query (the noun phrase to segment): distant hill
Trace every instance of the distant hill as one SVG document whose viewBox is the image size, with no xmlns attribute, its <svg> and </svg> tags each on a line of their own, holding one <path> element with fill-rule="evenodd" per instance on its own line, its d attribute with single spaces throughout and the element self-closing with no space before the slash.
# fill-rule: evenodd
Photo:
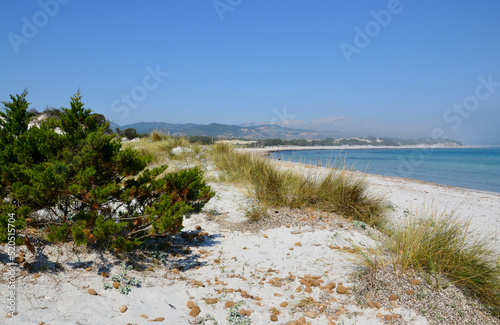
<svg viewBox="0 0 500 325">
<path fill-rule="evenodd" d="M 149 133 L 156 129 L 161 130 L 175 136 L 207 136 L 233 139 L 231 138 L 248 139 L 264 139 L 275 138 L 291 140 L 292 139 L 305 139 L 309 140 L 316 139 L 323 139 L 331 137 L 338 137 L 340 134 L 333 132 L 327 132 L 298 129 L 289 128 L 274 124 L 263 125 L 245 126 L 229 125 L 216 123 L 212 123 L 207 125 L 199 124 L 174 124 L 162 122 L 139 122 L 122 126 L 112 123 L 111 127 L 115 129 L 119 127 L 122 131 L 127 128 L 132 128 L 136 129 L 138 133 Z"/>
<path fill-rule="evenodd" d="M 331 125 L 345 125 L 351 123 L 349 119 L 345 118 L 315 120 L 308 122 L 308 126 L 313 127 L 314 125 L 318 126 L 320 130 L 315 130 L 289 127 L 288 125 L 293 125 L 296 127 L 306 127 L 297 121 L 293 123 L 260 124 L 248 123 L 242 126 L 213 123 L 207 125 L 190 123 L 184 124 L 176 124 L 161 122 L 140 122 L 121 126 L 111 122 L 112 129 L 120 128 L 122 130 L 129 128 L 134 128 L 139 133 L 149 133 L 154 130 L 160 130 L 174 136 L 205 136 L 217 138 L 234 139 L 260 140 L 258 145 L 308 145 L 359 145 L 382 146 L 423 145 L 433 145 L 460 146 L 461 142 L 448 139 L 437 139 L 423 138 L 416 140 L 403 140 L 395 138 L 383 137 L 379 138 L 371 137 L 362 138 L 356 137 L 345 137 L 345 132 L 341 131 L 325 130 L 328 123 Z M 283 142 L 275 141 L 271 141 L 269 139 L 278 139 Z M 319 127 L 321 123 L 324 127 Z"/>
</svg>

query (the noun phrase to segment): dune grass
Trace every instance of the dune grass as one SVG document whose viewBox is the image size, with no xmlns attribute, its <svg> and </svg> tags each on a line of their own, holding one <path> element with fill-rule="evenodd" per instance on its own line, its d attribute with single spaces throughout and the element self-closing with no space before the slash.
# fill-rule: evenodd
<svg viewBox="0 0 500 325">
<path fill-rule="evenodd" d="M 389 246 L 393 253 L 393 264 L 404 272 L 411 268 L 420 270 L 431 276 L 440 274 L 472 296 L 479 298 L 493 315 L 500 316 L 500 269 L 498 265 L 498 254 L 487 244 L 486 239 L 475 236 L 469 231 L 469 221 L 464 221 L 453 213 L 447 214 L 432 211 L 420 214 L 418 218 L 410 218 L 395 228 L 389 242 Z M 435 283 L 436 287 L 440 287 L 440 283 Z"/>
<path fill-rule="evenodd" d="M 301 175 L 290 170 L 281 170 L 269 161 L 261 157 L 247 153 L 236 151 L 226 144 L 217 143 L 213 147 L 212 156 L 217 168 L 225 171 L 227 176 L 230 180 L 251 185 L 256 199 L 262 204 L 269 207 L 280 207 L 301 208 L 312 207 L 320 210 L 337 213 L 381 228 L 384 223 L 384 202 L 383 198 L 368 195 L 367 184 L 363 179 L 347 173 L 345 169 L 333 169 L 324 177 L 316 177 L 316 175 Z"/>
<path fill-rule="evenodd" d="M 159 130 L 153 130 L 149 137 L 143 138 L 138 142 L 129 142 L 123 143 L 124 147 L 130 146 L 133 147 L 143 155 L 151 155 L 153 164 L 163 164 L 173 160 L 188 160 L 194 158 L 200 153 L 202 146 L 198 143 L 190 142 L 188 138 L 183 137 L 171 136 Z M 171 150 L 177 147 L 187 148 L 191 151 L 184 151 L 179 154 L 173 154 Z"/>
</svg>

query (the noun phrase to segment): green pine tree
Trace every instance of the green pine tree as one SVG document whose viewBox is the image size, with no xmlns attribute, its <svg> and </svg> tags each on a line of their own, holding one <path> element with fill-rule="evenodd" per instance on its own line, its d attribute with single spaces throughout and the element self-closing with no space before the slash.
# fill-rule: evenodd
<svg viewBox="0 0 500 325">
<path fill-rule="evenodd" d="M 107 132 L 110 122 L 103 122 L 102 117 L 85 108 L 79 91 L 71 97 L 70 108 L 63 108 L 60 116 L 43 120 L 38 127 L 28 128 L 29 116 L 26 90 L 21 95 L 11 96 L 11 102 L 3 102 L 5 112 L 1 112 L 0 131 L 0 176 L 3 200 L 0 204 L 0 232 L 4 228 L 7 214 L 16 211 L 20 231 L 26 224 L 25 220 L 31 220 L 31 225 L 37 224 L 46 227 L 48 241 L 73 241 L 78 244 L 89 244 L 98 247 L 130 250 L 139 245 L 147 237 L 176 233 L 182 229 L 183 216 L 200 209 L 214 195 L 203 179 L 202 172 L 197 168 L 190 169 L 174 173 L 165 173 L 167 165 L 147 170 L 151 157 L 141 155 L 135 150 L 121 147 L 121 142 Z"/>
</svg>

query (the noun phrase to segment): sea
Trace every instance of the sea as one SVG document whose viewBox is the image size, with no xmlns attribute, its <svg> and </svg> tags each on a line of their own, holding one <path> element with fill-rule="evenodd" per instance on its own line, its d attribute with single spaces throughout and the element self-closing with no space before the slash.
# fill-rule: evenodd
<svg viewBox="0 0 500 325">
<path fill-rule="evenodd" d="M 388 149 L 382 148 L 358 149 L 324 150 L 300 150 L 280 151 L 271 153 L 270 158 L 329 167 L 345 166 L 352 169 L 368 173 L 381 175 L 415 179 L 435 183 L 485 191 L 500 193 L 500 146 L 479 148 L 465 147 L 441 148 L 392 148 Z"/>
</svg>

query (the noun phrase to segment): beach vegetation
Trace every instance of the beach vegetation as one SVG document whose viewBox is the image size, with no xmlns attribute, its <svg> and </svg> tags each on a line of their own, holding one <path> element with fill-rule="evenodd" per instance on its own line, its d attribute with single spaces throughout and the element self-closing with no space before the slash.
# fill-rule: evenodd
<svg viewBox="0 0 500 325">
<path fill-rule="evenodd" d="M 181 161 L 190 162 L 197 165 L 201 165 L 201 161 L 203 154 L 209 149 L 200 143 L 197 138 L 172 136 L 160 130 L 153 130 L 149 135 L 149 136 L 141 138 L 139 142 L 129 142 L 123 143 L 123 147 L 128 148 L 132 148 L 142 154 L 151 156 L 151 164 L 162 164 L 175 161 Z"/>
<path fill-rule="evenodd" d="M 375 226 L 382 228 L 384 223 L 384 214 L 385 206 L 383 198 L 368 194 L 367 182 L 363 178 L 354 175 L 344 168 L 332 168 L 324 178 L 314 174 L 300 174 L 288 169 L 280 169 L 270 161 L 256 155 L 235 150 L 229 145 L 221 143 L 217 143 L 213 146 L 212 157 L 217 168 L 225 172 L 227 179 L 245 184 L 250 188 L 257 201 L 266 207 L 315 208 L 324 211 L 338 213 L 344 216 Z"/>
<path fill-rule="evenodd" d="M 181 230 L 184 215 L 200 210 L 214 194 L 205 182 L 201 168 L 195 167 L 167 173 L 167 165 L 148 166 L 152 159 L 151 155 L 123 145 L 114 135 L 105 133 L 110 125 L 89 109 L 85 108 L 79 91 L 71 97 L 69 108 L 62 108 L 59 117 L 43 119 L 37 127 L 28 127 L 32 114 L 28 110 L 27 91 L 19 95 L 10 96 L 11 101 L 3 102 L 4 108 L 0 115 L 0 193 L 2 197 L 0 204 L 0 233 L 6 233 L 6 219 L 14 212 L 17 236 L 24 236 L 24 242 L 29 240 L 25 227 L 41 227 L 45 231 L 47 240 L 62 242 L 73 241 L 78 244 L 117 250 L 129 250 L 138 246 L 147 238 L 175 233 Z"/>
<path fill-rule="evenodd" d="M 471 220 L 465 221 L 453 213 L 439 213 L 432 210 L 427 212 L 417 213 L 417 217 L 408 219 L 395 227 L 388 243 L 389 248 L 392 252 L 394 266 L 403 272 L 416 269 L 425 273 L 428 281 L 432 281 L 437 289 L 446 285 L 437 280 L 443 274 L 449 281 L 473 297 L 479 298 L 494 315 L 500 316 L 500 270 L 496 264 L 497 254 L 485 238 L 473 234 L 469 228 Z"/>
</svg>

